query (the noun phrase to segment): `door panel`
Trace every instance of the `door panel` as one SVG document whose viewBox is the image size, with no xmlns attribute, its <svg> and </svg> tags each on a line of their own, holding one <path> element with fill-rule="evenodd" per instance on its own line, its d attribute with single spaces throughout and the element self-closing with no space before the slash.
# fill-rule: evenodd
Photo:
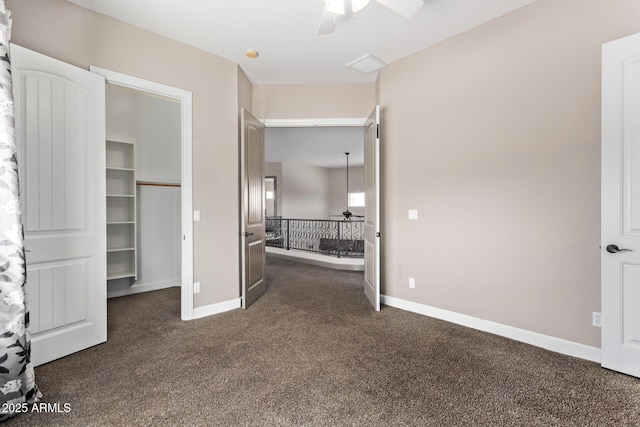
<svg viewBox="0 0 640 427">
<path fill-rule="evenodd" d="M 265 269 L 265 258 L 264 177 L 264 127 L 262 123 L 245 110 L 241 109 L 241 144 L 242 209 L 241 231 L 242 275 L 242 308 L 247 308 L 265 292 L 266 288 L 264 275 Z"/>
<path fill-rule="evenodd" d="M 601 256 L 602 278 L 601 290 L 602 306 L 602 366 L 640 378 L 640 119 L 640 64 L 640 33 L 603 45 L 602 126 L 602 229 Z M 608 245 L 628 250 L 617 252 Z"/>
<path fill-rule="evenodd" d="M 106 249 L 104 119 L 104 78 L 12 44 L 11 50 L 16 112 L 16 135 L 19 165 L 27 266 L 27 290 L 31 320 L 33 363 L 38 365 L 106 341 Z"/>
<path fill-rule="evenodd" d="M 373 306 L 375 310 L 380 310 L 380 184 L 380 148 L 379 127 L 380 121 L 379 106 L 376 107 L 365 123 L 365 144 L 364 148 L 365 160 L 365 260 L 365 294 Z"/>
</svg>

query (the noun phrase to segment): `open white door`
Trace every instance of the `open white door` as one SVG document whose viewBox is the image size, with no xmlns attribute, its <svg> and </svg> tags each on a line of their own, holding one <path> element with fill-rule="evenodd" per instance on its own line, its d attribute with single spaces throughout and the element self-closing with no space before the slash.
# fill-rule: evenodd
<svg viewBox="0 0 640 427">
<path fill-rule="evenodd" d="M 107 337 L 106 296 L 105 128 L 105 83 L 103 77 L 12 44 L 11 50 L 16 116 L 16 132 L 27 267 L 26 285 L 32 338 L 32 358 L 34 365 L 39 365 L 106 341 Z"/>
<path fill-rule="evenodd" d="M 241 108 L 241 139 L 240 143 L 241 169 L 241 276 L 242 308 L 246 309 L 261 296 L 263 295 L 266 289 L 265 276 L 265 225 L 264 160 L 264 125 L 246 110 Z"/>
<path fill-rule="evenodd" d="M 602 102 L 602 230 L 601 255 L 602 277 L 602 366 L 640 378 L 640 118 L 640 33 L 603 45 Z"/>
<path fill-rule="evenodd" d="M 364 144 L 365 166 L 365 229 L 364 238 L 365 260 L 365 283 L 364 292 L 376 311 L 380 310 L 380 118 L 379 105 L 374 110 L 365 123 L 365 139 Z"/>
</svg>

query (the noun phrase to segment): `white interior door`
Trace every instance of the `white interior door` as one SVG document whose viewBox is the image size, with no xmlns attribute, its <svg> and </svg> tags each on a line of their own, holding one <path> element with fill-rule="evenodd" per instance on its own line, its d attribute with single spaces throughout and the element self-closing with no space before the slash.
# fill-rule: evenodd
<svg viewBox="0 0 640 427">
<path fill-rule="evenodd" d="M 603 45 L 602 124 L 602 231 L 601 254 L 602 276 L 602 366 L 640 378 L 640 33 Z"/>
<path fill-rule="evenodd" d="M 16 116 L 16 128 L 27 267 L 26 285 L 32 338 L 32 360 L 36 366 L 106 341 L 106 290 L 105 123 L 104 78 L 89 72 L 12 44 L 11 50 Z"/>
<path fill-rule="evenodd" d="M 265 274 L 265 199 L 264 184 L 265 180 L 264 171 L 264 125 L 246 110 L 241 109 L 241 139 L 240 143 L 241 159 L 241 204 L 241 234 L 242 308 L 246 309 L 266 291 Z"/>
<path fill-rule="evenodd" d="M 365 234 L 364 242 L 365 250 L 365 294 L 373 306 L 375 310 L 380 310 L 380 118 L 379 105 L 374 110 L 365 123 L 365 141 L 364 145 L 365 165 Z"/>
</svg>

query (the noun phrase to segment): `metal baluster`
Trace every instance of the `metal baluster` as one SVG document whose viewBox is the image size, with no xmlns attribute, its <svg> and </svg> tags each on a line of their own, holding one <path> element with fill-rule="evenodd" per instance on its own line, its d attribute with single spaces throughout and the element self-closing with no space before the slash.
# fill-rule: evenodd
<svg viewBox="0 0 640 427">
<path fill-rule="evenodd" d="M 341 230 L 342 232 L 341 222 L 339 222 L 338 225 L 338 252 L 337 257 L 340 258 L 341 258 Z"/>
</svg>

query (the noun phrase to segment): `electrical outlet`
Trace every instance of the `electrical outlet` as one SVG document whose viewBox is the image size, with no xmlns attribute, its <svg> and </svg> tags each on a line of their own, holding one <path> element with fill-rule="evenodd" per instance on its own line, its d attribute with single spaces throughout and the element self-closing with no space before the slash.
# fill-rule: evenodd
<svg viewBox="0 0 640 427">
<path fill-rule="evenodd" d="M 200 284 L 199 282 L 195 282 L 193 286 L 193 290 L 194 294 L 200 292 Z"/>
<path fill-rule="evenodd" d="M 418 218 L 418 210 L 417 210 L 412 209 L 408 211 L 408 219 L 411 220 L 417 220 Z"/>
<path fill-rule="evenodd" d="M 596 327 L 601 327 L 601 313 L 599 312 L 593 312 L 592 315 L 592 325 Z"/>
<path fill-rule="evenodd" d="M 413 278 L 409 278 L 409 287 L 413 289 L 414 287 L 415 289 L 415 279 Z"/>
</svg>

